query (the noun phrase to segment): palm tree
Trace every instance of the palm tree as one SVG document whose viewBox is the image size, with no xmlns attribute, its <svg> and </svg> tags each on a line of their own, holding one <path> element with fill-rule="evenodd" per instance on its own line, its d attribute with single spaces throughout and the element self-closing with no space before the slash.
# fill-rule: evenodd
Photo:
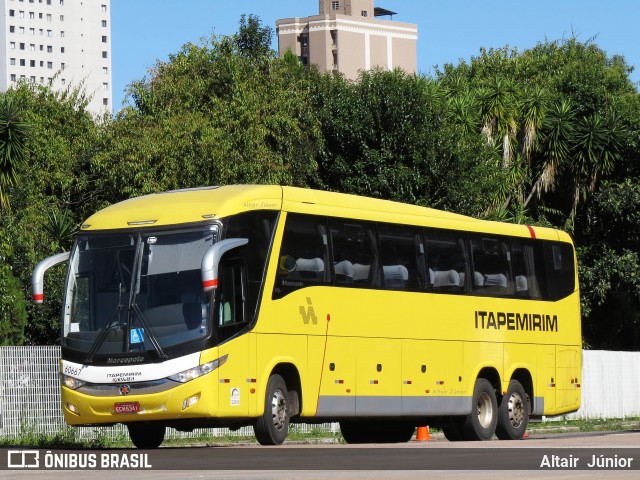
<svg viewBox="0 0 640 480">
<path fill-rule="evenodd" d="M 539 86 L 525 88 L 519 101 L 518 108 L 521 120 L 521 141 L 520 150 L 523 160 L 531 167 L 533 157 L 533 153 L 538 139 L 538 135 L 542 127 L 548 111 L 549 105 L 549 95 L 546 89 Z"/>
<path fill-rule="evenodd" d="M 624 131 L 619 116 L 616 112 L 612 111 L 603 116 L 597 113 L 582 117 L 578 122 L 576 127 L 574 151 L 570 168 L 571 175 L 573 182 L 573 204 L 571 214 L 568 221 L 574 217 L 581 198 L 586 197 L 587 193 L 594 191 L 601 176 L 612 172 L 616 163 L 621 157 Z"/>
<path fill-rule="evenodd" d="M 15 184 L 16 180 L 16 168 L 24 159 L 26 155 L 26 140 L 29 127 L 22 119 L 22 113 L 13 94 L 9 92 L 0 95 L 0 211 L 9 206 L 9 201 L 7 189 Z"/>
<path fill-rule="evenodd" d="M 496 146 L 498 141 L 502 142 L 503 162 L 503 167 L 508 168 L 514 156 L 514 148 L 518 131 L 517 112 L 517 88 L 514 82 L 500 78 L 495 78 L 487 85 L 478 89 L 478 95 L 482 125 L 482 132 L 486 138 L 489 145 Z"/>
<path fill-rule="evenodd" d="M 453 121 L 461 127 L 463 135 L 467 135 L 476 134 L 479 128 L 479 123 L 478 100 L 472 91 L 467 90 L 449 98 L 449 110 Z"/>
<path fill-rule="evenodd" d="M 570 161 L 575 139 L 576 118 L 572 104 L 568 101 L 562 100 L 551 107 L 542 122 L 542 126 L 536 147 L 541 159 L 534 168 L 537 172 L 532 188 L 524 203 L 526 207 L 534 197 L 540 198 L 545 193 L 554 190 L 561 168 Z"/>
<path fill-rule="evenodd" d="M 55 249 L 59 251 L 63 251 L 68 250 L 71 245 L 73 237 L 77 229 L 77 227 L 73 219 L 70 211 L 65 209 L 64 211 L 50 210 L 47 214 L 46 221 L 43 226 Z"/>
</svg>

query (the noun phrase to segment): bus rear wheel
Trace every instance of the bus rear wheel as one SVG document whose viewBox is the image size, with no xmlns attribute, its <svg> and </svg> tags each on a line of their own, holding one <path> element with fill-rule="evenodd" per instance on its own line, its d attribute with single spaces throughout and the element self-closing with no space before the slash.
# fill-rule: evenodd
<svg viewBox="0 0 640 480">
<path fill-rule="evenodd" d="M 526 393 L 520 382 L 516 380 L 512 380 L 509 384 L 507 392 L 503 397 L 500 404 L 498 414 L 498 420 L 496 430 L 496 436 L 502 440 L 518 440 L 522 439 L 528 426 L 529 414 L 529 406 Z"/>
<path fill-rule="evenodd" d="M 132 423 L 127 425 L 127 427 L 131 441 L 137 448 L 144 449 L 153 449 L 158 448 L 163 441 L 165 436 L 166 428 L 164 425 L 141 423 Z"/>
<path fill-rule="evenodd" d="M 276 374 L 271 376 L 267 384 L 264 412 L 262 416 L 257 419 L 254 425 L 254 432 L 258 442 L 262 445 L 279 445 L 283 443 L 287 437 L 290 420 L 290 412 L 287 386 L 283 378 L 280 375 Z"/>
<path fill-rule="evenodd" d="M 487 380 L 483 378 L 476 379 L 472 401 L 472 412 L 467 417 L 463 427 L 464 436 L 466 440 L 490 440 L 495 432 L 498 418 L 498 409 L 495 391 L 491 383 Z"/>
</svg>

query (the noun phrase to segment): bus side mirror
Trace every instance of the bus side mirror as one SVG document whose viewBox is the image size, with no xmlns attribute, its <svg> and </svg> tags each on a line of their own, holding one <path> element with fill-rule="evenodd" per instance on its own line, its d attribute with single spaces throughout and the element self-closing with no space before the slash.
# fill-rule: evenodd
<svg viewBox="0 0 640 480">
<path fill-rule="evenodd" d="M 35 268 L 32 275 L 32 298 L 33 302 L 39 304 L 43 303 L 44 297 L 44 273 L 51 267 L 60 263 L 68 261 L 71 252 L 65 252 L 51 256 L 41 261 Z"/>
<path fill-rule="evenodd" d="M 214 244 L 208 249 L 203 258 L 201 268 L 202 281 L 204 291 L 207 292 L 214 290 L 218 285 L 218 265 L 223 255 L 228 251 L 244 245 L 250 241 L 246 238 L 230 238 L 218 242 Z"/>
</svg>

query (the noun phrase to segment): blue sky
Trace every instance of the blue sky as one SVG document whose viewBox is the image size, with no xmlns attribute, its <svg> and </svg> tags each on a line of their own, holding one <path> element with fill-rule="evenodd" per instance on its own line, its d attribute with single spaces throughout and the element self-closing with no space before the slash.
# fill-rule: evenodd
<svg viewBox="0 0 640 480">
<path fill-rule="evenodd" d="M 375 5 L 397 12 L 393 19 L 418 24 L 418 70 L 428 76 L 434 72 L 434 66 L 466 60 L 478 53 L 481 47 L 514 47 L 521 51 L 534 46 L 541 41 L 567 38 L 574 34 L 582 41 L 592 40 L 610 55 L 620 54 L 636 69 L 631 77 L 634 82 L 640 81 L 640 0 L 375 0 Z M 275 21 L 280 18 L 301 17 L 317 14 L 318 0 L 111 0 L 112 61 L 114 108 L 120 110 L 126 87 L 130 82 L 143 78 L 157 60 L 166 61 L 169 54 L 177 52 L 187 42 L 198 43 L 204 36 L 234 34 L 237 30 L 241 14 L 256 14 L 267 25 L 275 29 Z M 273 49 L 278 46 L 274 38 Z"/>
</svg>

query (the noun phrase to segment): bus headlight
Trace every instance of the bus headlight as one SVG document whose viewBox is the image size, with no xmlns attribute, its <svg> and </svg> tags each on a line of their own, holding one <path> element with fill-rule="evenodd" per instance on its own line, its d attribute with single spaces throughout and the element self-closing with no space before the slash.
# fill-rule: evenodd
<svg viewBox="0 0 640 480">
<path fill-rule="evenodd" d="M 78 379 L 73 377 L 62 374 L 61 377 L 61 381 L 64 386 L 70 389 L 75 390 L 81 387 L 87 383 L 87 382 Z"/>
<path fill-rule="evenodd" d="M 182 383 L 185 383 L 200 377 L 213 371 L 223 365 L 227 361 L 228 355 L 224 356 L 212 361 L 167 377 L 168 379 Z"/>
</svg>

